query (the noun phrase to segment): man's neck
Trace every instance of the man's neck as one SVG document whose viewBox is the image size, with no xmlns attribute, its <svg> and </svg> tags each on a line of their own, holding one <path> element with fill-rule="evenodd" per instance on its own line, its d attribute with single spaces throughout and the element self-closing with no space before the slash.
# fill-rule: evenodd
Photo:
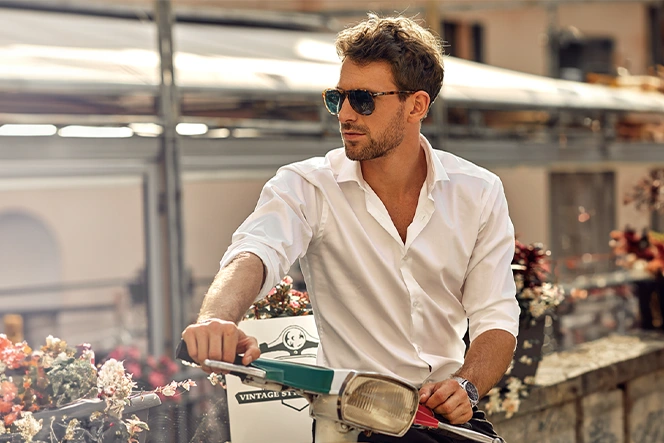
<svg viewBox="0 0 664 443">
<path fill-rule="evenodd" d="M 387 156 L 372 160 L 361 162 L 361 169 L 364 179 L 379 196 L 388 196 L 399 199 L 413 192 L 419 192 L 427 176 L 427 168 L 426 155 L 420 144 L 419 133 L 418 137 L 402 144 L 390 152 Z"/>
</svg>

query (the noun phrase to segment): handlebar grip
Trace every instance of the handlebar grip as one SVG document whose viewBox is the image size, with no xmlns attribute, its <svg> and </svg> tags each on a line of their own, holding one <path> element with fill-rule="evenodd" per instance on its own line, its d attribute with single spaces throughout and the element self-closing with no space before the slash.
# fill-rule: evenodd
<svg viewBox="0 0 664 443">
<path fill-rule="evenodd" d="M 196 363 L 191 357 L 189 354 L 187 346 L 185 341 L 184 340 L 180 340 L 180 341 L 176 348 L 175 355 L 176 359 L 182 360 L 191 363 Z"/>
<path fill-rule="evenodd" d="M 176 348 L 175 355 L 177 359 L 191 363 L 198 364 L 189 354 L 186 342 L 184 340 L 180 340 L 180 341 Z M 235 359 L 234 364 L 239 365 L 243 365 L 242 360 L 242 356 L 236 355 Z"/>
</svg>

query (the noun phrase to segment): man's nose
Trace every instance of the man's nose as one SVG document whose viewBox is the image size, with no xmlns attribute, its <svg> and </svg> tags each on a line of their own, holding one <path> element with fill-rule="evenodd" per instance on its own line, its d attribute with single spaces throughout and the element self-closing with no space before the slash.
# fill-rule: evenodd
<svg viewBox="0 0 664 443">
<path fill-rule="evenodd" d="M 338 114 L 338 118 L 340 122 L 344 122 L 353 121 L 357 120 L 358 114 L 351 106 L 347 96 L 343 101 L 340 109 Z"/>
</svg>

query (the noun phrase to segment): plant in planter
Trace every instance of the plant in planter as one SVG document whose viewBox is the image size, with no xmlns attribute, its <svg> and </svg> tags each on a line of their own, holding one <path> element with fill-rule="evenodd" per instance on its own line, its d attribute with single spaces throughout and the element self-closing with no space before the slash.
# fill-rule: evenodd
<svg viewBox="0 0 664 443">
<path fill-rule="evenodd" d="M 628 226 L 622 231 L 612 231 L 610 244 L 616 257 L 616 264 L 635 273 L 636 280 L 634 284 L 638 300 L 641 317 L 641 328 L 646 329 L 664 328 L 664 234 L 654 231 L 663 229 L 659 225 L 661 221 L 661 214 L 664 214 L 664 168 L 655 168 L 643 177 L 626 193 L 623 201 L 624 205 L 633 204 L 636 209 L 650 214 L 650 226 L 639 233 Z"/>
<path fill-rule="evenodd" d="M 534 378 L 541 356 L 544 334 L 545 321 L 547 314 L 552 314 L 565 298 L 563 290 L 557 285 L 550 282 L 550 274 L 548 267 L 550 252 L 539 243 L 525 244 L 516 240 L 515 251 L 512 263 L 512 268 L 517 290 L 516 296 L 520 309 L 520 328 L 518 342 L 513 361 L 505 376 L 497 386 L 490 391 L 486 408 L 488 413 L 505 412 L 508 417 L 517 412 L 522 398 L 528 395 L 530 385 L 534 384 Z"/>
<path fill-rule="evenodd" d="M 299 291 L 293 288 L 293 279 L 287 275 L 274 287 L 270 291 L 267 296 L 253 304 L 249 309 L 244 319 L 263 319 L 281 317 L 302 316 L 311 314 L 311 306 L 308 293 Z"/>
<path fill-rule="evenodd" d="M 74 348 L 68 346 L 66 342 L 50 336 L 39 350 L 33 351 L 26 342 L 13 343 L 0 333 L 0 441 L 22 442 L 43 441 L 51 443 L 64 442 L 138 442 L 142 431 L 147 430 L 146 423 L 131 413 L 160 404 L 157 394 L 172 395 L 180 388 L 187 390 L 196 384 L 192 381 L 174 382 L 157 388 L 152 392 L 134 392 L 135 383 L 120 361 L 110 359 L 100 366 L 95 366 L 94 353 L 89 345 L 81 345 Z"/>
</svg>

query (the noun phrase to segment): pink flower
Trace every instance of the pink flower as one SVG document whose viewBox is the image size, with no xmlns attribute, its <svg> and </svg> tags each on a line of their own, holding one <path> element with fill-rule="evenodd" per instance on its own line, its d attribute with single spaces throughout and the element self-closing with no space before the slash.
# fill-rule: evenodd
<svg viewBox="0 0 664 443">
<path fill-rule="evenodd" d="M 158 372 L 151 372 L 148 376 L 148 382 L 149 382 L 151 386 L 156 387 L 164 385 L 166 382 L 166 377 L 162 374 Z"/>
<path fill-rule="evenodd" d="M 9 381 L 2 381 L 0 384 L 0 394 L 4 402 L 12 402 L 16 396 L 18 392 L 17 386 L 13 383 Z"/>
<path fill-rule="evenodd" d="M 135 379 L 139 378 L 142 376 L 142 372 L 141 365 L 136 362 L 130 361 L 125 363 L 125 368 L 127 372 L 132 374 Z"/>
</svg>

